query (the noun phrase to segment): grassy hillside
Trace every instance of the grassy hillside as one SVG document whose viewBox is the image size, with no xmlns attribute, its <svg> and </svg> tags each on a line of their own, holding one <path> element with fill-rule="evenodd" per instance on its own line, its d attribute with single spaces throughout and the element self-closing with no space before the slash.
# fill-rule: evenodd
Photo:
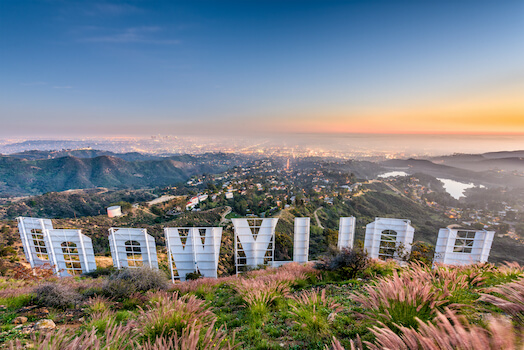
<svg viewBox="0 0 524 350">
<path fill-rule="evenodd" d="M 240 276 L 215 279 L 200 279 L 172 285 L 161 272 L 147 269 L 124 270 L 96 278 L 87 277 L 60 279 L 34 276 L 30 279 L 0 279 L 0 343 L 7 347 L 71 350 L 76 349 L 261 349 L 423 349 L 417 345 L 423 341 L 426 349 L 442 349 L 441 344 L 454 349 L 519 349 L 524 345 L 523 322 L 524 270 L 517 265 L 497 267 L 487 264 L 456 268 L 439 267 L 435 270 L 415 263 L 402 268 L 391 262 L 364 260 L 351 277 L 344 277 L 347 265 L 329 270 L 292 264 L 276 269 L 255 270 Z"/>
</svg>

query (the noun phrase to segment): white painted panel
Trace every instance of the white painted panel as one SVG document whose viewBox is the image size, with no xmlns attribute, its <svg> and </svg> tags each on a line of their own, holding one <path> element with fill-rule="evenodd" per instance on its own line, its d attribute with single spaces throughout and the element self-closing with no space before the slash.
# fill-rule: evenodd
<svg viewBox="0 0 524 350">
<path fill-rule="evenodd" d="M 294 218 L 294 250 L 293 261 L 299 263 L 306 263 L 308 260 L 309 245 L 310 229 L 310 217 L 303 217 L 299 218 Z"/>
<path fill-rule="evenodd" d="M 152 236 L 148 234 L 146 229 L 134 228 L 110 228 L 109 242 L 114 266 L 118 268 L 135 268 L 144 266 L 154 268 L 158 268 L 158 264 L 155 240 Z"/>
<path fill-rule="evenodd" d="M 49 238 L 50 246 L 55 262 L 57 272 L 60 277 L 72 276 L 96 270 L 96 265 L 93 246 L 90 238 L 82 234 L 81 230 L 65 229 L 55 229 L 51 230 L 46 230 L 47 236 Z"/>
<path fill-rule="evenodd" d="M 274 250 L 275 228 L 279 218 L 266 218 L 262 219 L 248 218 L 238 218 L 232 220 L 235 232 L 235 258 L 237 273 L 247 267 L 255 268 L 259 265 L 271 265 L 274 259 Z"/>
<path fill-rule="evenodd" d="M 217 278 L 217 272 L 220 249 L 222 233 L 222 227 L 204 227 L 180 228 L 165 228 L 164 232 L 166 239 L 168 249 L 170 266 L 172 279 L 179 279 L 184 281 L 186 274 L 198 271 L 205 277 Z"/>
<path fill-rule="evenodd" d="M 339 224 L 338 245 L 338 249 L 347 248 L 353 248 L 355 231 L 356 220 L 355 217 L 341 217 Z"/>
<path fill-rule="evenodd" d="M 440 228 L 435 249 L 434 263 L 454 265 L 465 265 L 483 262 L 487 262 L 494 236 L 495 231 L 477 230 L 467 230 L 447 228 Z"/>
<path fill-rule="evenodd" d="M 375 221 L 367 225 L 366 229 L 364 247 L 371 258 L 378 258 L 385 259 L 389 258 L 398 259 L 398 254 L 393 249 L 403 244 L 405 253 L 410 253 L 414 235 L 414 229 L 410 224 L 410 220 L 389 218 L 376 218 Z"/>
<path fill-rule="evenodd" d="M 25 256 L 27 260 L 32 268 L 42 266 L 46 264 L 54 265 L 49 249 L 49 243 L 47 235 L 45 234 L 45 230 L 54 229 L 51 220 L 47 219 L 24 217 L 18 217 L 17 221 Z"/>
</svg>

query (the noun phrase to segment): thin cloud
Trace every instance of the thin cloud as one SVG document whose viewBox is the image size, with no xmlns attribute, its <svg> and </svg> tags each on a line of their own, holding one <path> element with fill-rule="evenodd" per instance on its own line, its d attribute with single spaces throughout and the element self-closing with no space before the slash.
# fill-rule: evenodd
<svg viewBox="0 0 524 350">
<path fill-rule="evenodd" d="M 93 37 L 88 38 L 84 40 L 88 42 L 111 43 L 136 43 L 157 44 L 170 45 L 175 44 L 179 44 L 181 40 L 167 39 L 158 39 L 151 36 L 152 34 L 157 33 L 161 31 L 161 27 L 151 26 L 145 26 L 139 27 L 127 28 L 122 31 L 109 35 Z"/>
</svg>

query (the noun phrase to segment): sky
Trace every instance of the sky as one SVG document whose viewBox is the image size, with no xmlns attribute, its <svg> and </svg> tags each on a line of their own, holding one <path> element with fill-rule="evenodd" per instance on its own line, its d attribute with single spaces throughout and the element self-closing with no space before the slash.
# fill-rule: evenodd
<svg viewBox="0 0 524 350">
<path fill-rule="evenodd" d="M 304 133 L 457 134 L 524 134 L 524 0 L 331 1 L 253 1 L 116 1 L 0 0 L 0 137 L 40 137 L 132 136 L 196 134 L 211 135 L 219 133 L 232 135 Z"/>
</svg>

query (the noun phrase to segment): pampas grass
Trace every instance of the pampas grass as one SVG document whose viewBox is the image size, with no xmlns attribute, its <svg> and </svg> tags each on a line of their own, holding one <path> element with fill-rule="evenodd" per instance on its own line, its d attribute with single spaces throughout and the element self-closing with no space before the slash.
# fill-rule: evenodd
<svg viewBox="0 0 524 350">
<path fill-rule="evenodd" d="M 158 292 L 158 300 L 151 303 L 145 309 L 139 308 L 139 313 L 134 325 L 141 334 L 141 338 L 153 341 L 158 337 L 170 337 L 177 333 L 179 336 L 188 325 L 194 325 L 209 326 L 216 321 L 216 317 L 205 302 L 192 295 L 179 296 L 178 292 L 172 293 Z"/>
<path fill-rule="evenodd" d="M 518 281 L 490 288 L 484 290 L 485 293 L 495 293 L 501 296 L 491 295 L 493 294 L 483 294 L 479 300 L 490 303 L 496 306 L 512 316 L 514 319 L 522 325 L 524 325 L 524 278 L 518 279 Z"/>
<path fill-rule="evenodd" d="M 446 308 L 445 313 L 437 312 L 436 324 L 427 323 L 417 319 L 419 323 L 418 331 L 412 328 L 399 326 L 400 335 L 386 327 L 373 327 L 372 331 L 376 338 L 374 343 L 364 342 L 370 350 L 393 349 L 420 350 L 418 349 L 431 350 L 456 349 L 473 350 L 479 349 L 494 350 L 518 350 L 520 345 L 516 332 L 510 323 L 500 319 L 494 318 L 489 322 L 489 331 L 479 326 L 469 324 L 465 319 L 458 316 L 452 311 Z M 521 342 L 523 333 L 520 334 Z"/>
<path fill-rule="evenodd" d="M 395 271 L 392 277 L 387 277 L 379 278 L 375 285 L 366 285 L 362 293 L 358 292 L 354 294 L 353 300 L 361 304 L 366 309 L 364 314 L 371 318 L 377 318 L 390 326 L 397 324 L 407 326 L 417 327 L 418 324 L 414 317 L 418 317 L 424 320 L 428 320 L 434 317 L 438 308 L 448 302 L 446 298 L 451 294 L 448 291 L 435 288 L 432 284 L 425 282 L 426 276 L 423 278 L 414 278 L 414 275 L 409 273 L 400 275 Z"/>
</svg>

